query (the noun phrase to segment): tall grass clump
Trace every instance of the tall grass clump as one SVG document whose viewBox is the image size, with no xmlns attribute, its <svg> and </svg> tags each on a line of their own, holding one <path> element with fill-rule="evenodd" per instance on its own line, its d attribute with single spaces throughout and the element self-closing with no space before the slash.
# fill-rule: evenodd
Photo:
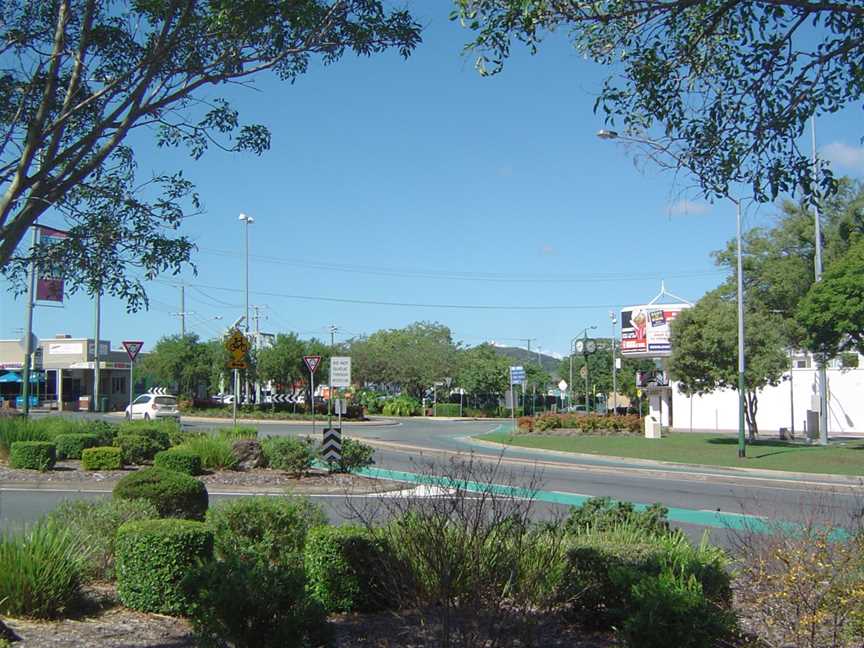
<svg viewBox="0 0 864 648">
<path fill-rule="evenodd" d="M 14 616 L 38 618 L 55 618 L 61 616 L 78 601 L 84 566 L 87 554 L 72 532 L 57 525 L 43 522 L 24 533 L 15 535 L 7 534 L 0 536 L 0 613 Z"/>
<path fill-rule="evenodd" d="M 83 575 L 85 579 L 111 581 L 114 577 L 115 537 L 118 529 L 123 523 L 131 521 L 158 518 L 159 513 L 155 505 L 144 499 L 125 500 L 116 499 L 93 500 L 64 500 L 55 510 L 48 514 L 47 521 L 59 527 L 68 529 L 79 544 L 87 549 L 87 556 L 83 566 Z"/>
<path fill-rule="evenodd" d="M 202 467 L 208 470 L 231 470 L 235 469 L 238 461 L 232 451 L 233 441 L 219 436 L 206 435 L 198 437 L 189 438 L 177 447 L 192 452 L 201 458 Z"/>
<path fill-rule="evenodd" d="M 18 441 L 45 441 L 49 440 L 48 436 L 44 429 L 34 425 L 29 421 L 23 417 L 0 417 L 0 460 L 8 460 L 11 444 Z"/>
<path fill-rule="evenodd" d="M 218 437 L 232 441 L 251 439 L 257 439 L 258 435 L 258 429 L 250 426 L 237 426 L 239 427 L 219 428 L 216 430 Z"/>
<path fill-rule="evenodd" d="M 47 440 L 53 440 L 58 436 L 62 434 L 86 434 L 91 432 L 92 421 L 84 419 L 78 419 L 62 416 L 56 416 L 52 415 L 30 420 L 30 425 L 44 432 L 46 436 Z"/>
</svg>

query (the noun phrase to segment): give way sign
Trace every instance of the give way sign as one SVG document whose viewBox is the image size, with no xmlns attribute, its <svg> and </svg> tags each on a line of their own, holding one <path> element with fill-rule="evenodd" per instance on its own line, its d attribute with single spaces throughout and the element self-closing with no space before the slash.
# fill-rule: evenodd
<svg viewBox="0 0 864 648">
<path fill-rule="evenodd" d="M 316 355 L 314 356 L 304 356 L 303 358 L 304 362 L 311 373 L 314 373 L 318 367 L 321 361 L 321 356 Z"/>
<path fill-rule="evenodd" d="M 143 346 L 143 341 L 123 341 L 123 346 L 127 353 L 130 359 L 130 361 L 134 361 Z"/>
</svg>

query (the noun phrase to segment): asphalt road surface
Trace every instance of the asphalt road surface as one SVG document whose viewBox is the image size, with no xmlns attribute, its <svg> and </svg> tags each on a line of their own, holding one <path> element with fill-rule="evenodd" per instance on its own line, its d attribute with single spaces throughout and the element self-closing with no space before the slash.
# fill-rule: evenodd
<svg viewBox="0 0 864 648">
<path fill-rule="evenodd" d="M 347 423 L 343 426 L 343 435 L 367 441 L 376 446 L 375 468 L 382 476 L 414 478 L 418 475 L 443 474 L 454 457 L 472 457 L 487 466 L 495 466 L 495 483 L 532 487 L 537 499 L 537 516 L 548 517 L 593 495 L 645 504 L 659 502 L 670 509 L 670 519 L 694 536 L 711 527 L 713 539 L 722 541 L 728 529 L 749 521 L 751 516 L 769 520 L 796 521 L 816 515 L 827 522 L 845 522 L 864 507 L 864 488 L 860 484 L 838 485 L 820 483 L 818 478 L 791 479 L 780 475 L 768 476 L 706 468 L 678 468 L 639 464 L 631 461 L 568 456 L 561 453 L 495 447 L 475 441 L 472 437 L 498 428 L 500 421 L 460 421 L 404 419 L 359 425 Z M 9 490 L 0 485 L 0 528 L 19 527 L 53 508 L 62 497 L 95 497 L 90 493 Z M 312 424 L 259 423 L 259 436 L 304 436 L 312 434 Z M 326 497 L 319 500 L 334 520 L 344 519 L 346 509 L 342 497 Z M 184 420 L 184 427 L 201 429 L 229 426 L 228 422 Z M 315 425 L 316 436 L 321 434 L 323 420 Z"/>
</svg>

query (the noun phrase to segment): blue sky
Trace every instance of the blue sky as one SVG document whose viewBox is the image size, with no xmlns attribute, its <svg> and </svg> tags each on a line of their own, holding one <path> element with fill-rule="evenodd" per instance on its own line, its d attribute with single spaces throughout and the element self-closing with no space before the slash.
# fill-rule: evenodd
<svg viewBox="0 0 864 648">
<path fill-rule="evenodd" d="M 665 277 L 667 290 L 693 301 L 722 281 L 708 254 L 734 235 L 734 209 L 726 204 L 709 205 L 687 190 L 690 181 L 633 161 L 632 151 L 594 136 L 603 125 L 591 107 L 607 71 L 580 58 L 562 38 L 550 38 L 535 57 L 517 49 L 501 75 L 482 79 L 460 50 L 471 34 L 449 21 L 447 3 L 424 4 L 414 11 L 426 27 L 422 44 L 406 62 L 393 53 L 366 59 L 347 58 L 327 68 L 315 66 L 292 86 L 270 78 L 257 79 L 256 89 L 211 92 L 210 97 L 229 96 L 245 121 L 268 124 L 273 134 L 271 150 L 260 158 L 212 150 L 196 163 L 181 150 L 155 149 L 149 136 L 136 138 L 142 176 L 181 169 L 197 186 L 206 212 L 187 220 L 183 229 L 200 247 L 194 258 L 198 271 L 148 284 L 151 310 L 128 316 L 118 300 L 103 299 L 102 335 L 117 347 L 123 339 L 143 339 L 148 349 L 163 335 L 179 332 L 179 280 L 187 281 L 187 329 L 211 338 L 244 312 L 243 233 L 238 213 L 250 213 L 250 303 L 262 306 L 262 331 L 299 331 L 303 337 L 323 336 L 330 323 L 339 326 L 341 338 L 428 319 L 450 325 L 456 339 L 471 345 L 490 340 L 524 347 L 520 338 L 533 338 L 532 348 L 566 355 L 571 337 L 594 324 L 599 335 L 610 335 L 609 309 L 652 299 Z M 860 107 L 818 120 L 819 145 L 838 174 L 864 175 Z M 34 330 L 40 338 L 62 333 L 92 337 L 93 304 L 85 294 L 69 296 L 63 308 L 36 308 Z M 0 338 L 20 337 L 25 301 L 3 290 L 0 305 Z M 776 210 L 771 205 L 747 213 L 745 226 L 768 224 Z M 504 309 L 444 308 L 439 305 L 508 306 Z M 572 306 L 553 310 L 517 309 L 512 306 Z M 381 303 L 322 302 L 319 298 Z"/>
</svg>

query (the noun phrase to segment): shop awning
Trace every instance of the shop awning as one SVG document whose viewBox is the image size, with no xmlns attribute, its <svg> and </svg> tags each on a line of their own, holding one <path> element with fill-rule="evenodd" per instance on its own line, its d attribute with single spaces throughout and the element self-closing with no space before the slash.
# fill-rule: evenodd
<svg viewBox="0 0 864 648">
<path fill-rule="evenodd" d="M 0 383 L 21 383 L 22 379 L 21 374 L 17 372 L 8 372 L 0 376 Z M 44 377 L 41 372 L 31 372 L 29 382 L 34 383 L 44 381 Z"/>
</svg>

